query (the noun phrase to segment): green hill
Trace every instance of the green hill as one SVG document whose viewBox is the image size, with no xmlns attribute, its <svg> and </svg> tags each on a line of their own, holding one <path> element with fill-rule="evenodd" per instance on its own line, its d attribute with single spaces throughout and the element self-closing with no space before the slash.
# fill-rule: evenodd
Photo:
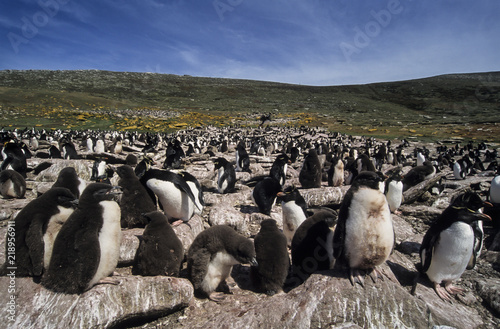
<svg viewBox="0 0 500 329">
<path fill-rule="evenodd" d="M 425 139 L 456 137 L 500 142 L 500 72 L 446 75 L 414 80 L 360 85 L 318 87 L 246 80 L 195 77 L 164 74 L 98 71 L 23 71 L 5 70 L 0 72 L 0 125 L 6 128 L 33 126 L 48 128 L 147 130 L 168 132 L 189 126 L 238 124 L 244 126 L 258 125 L 260 115 L 271 112 L 273 125 L 298 125 L 323 126 L 334 131 L 390 138 L 415 137 Z"/>
</svg>

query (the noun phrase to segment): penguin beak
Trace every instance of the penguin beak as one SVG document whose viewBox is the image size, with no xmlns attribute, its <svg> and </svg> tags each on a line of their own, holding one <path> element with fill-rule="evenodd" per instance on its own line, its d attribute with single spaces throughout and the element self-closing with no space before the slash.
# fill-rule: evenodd
<svg viewBox="0 0 500 329">
<path fill-rule="evenodd" d="M 277 197 L 284 197 L 285 195 L 285 193 L 281 191 L 277 193 Z"/>
<path fill-rule="evenodd" d="M 251 259 L 249 263 L 250 263 L 251 266 L 258 266 L 258 263 L 255 257 Z"/>
<path fill-rule="evenodd" d="M 120 202 L 122 194 L 123 194 L 122 189 L 120 186 L 114 186 L 110 189 L 109 189 L 107 193 L 105 193 L 113 196 L 113 200 L 117 201 L 115 202 Z"/>
</svg>

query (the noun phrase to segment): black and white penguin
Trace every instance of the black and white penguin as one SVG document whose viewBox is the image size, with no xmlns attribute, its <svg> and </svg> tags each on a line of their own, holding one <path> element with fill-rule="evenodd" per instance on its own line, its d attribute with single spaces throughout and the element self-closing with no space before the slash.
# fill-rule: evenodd
<svg viewBox="0 0 500 329">
<path fill-rule="evenodd" d="M 93 183 L 88 185 L 80 197 L 78 207 L 70 216 L 59 232 L 55 240 L 49 267 L 41 282 L 44 287 L 53 291 L 74 294 L 80 294 L 97 284 L 104 283 L 118 284 L 117 282 L 107 277 L 112 274 L 118 263 L 121 239 L 122 235 L 120 224 L 120 207 L 116 201 L 121 192 L 121 188 L 101 183 Z"/>
<path fill-rule="evenodd" d="M 121 227 L 124 228 L 143 227 L 147 224 L 146 219 L 142 214 L 149 213 L 156 210 L 158 208 L 149 195 L 145 187 L 141 183 L 139 179 L 135 174 L 133 168 L 127 165 L 124 165 L 117 168 L 116 171 L 119 177 L 118 184 L 122 189 L 122 195 L 119 202 L 121 211 Z"/>
<path fill-rule="evenodd" d="M 379 274 L 375 267 L 385 262 L 391 253 L 394 245 L 394 230 L 390 210 L 385 196 L 380 190 L 380 186 L 383 182 L 382 178 L 376 173 L 369 171 L 365 171 L 358 174 L 344 197 L 339 210 L 338 222 L 334 237 L 334 252 L 336 260 L 350 269 L 350 280 L 353 285 L 357 282 L 364 286 L 364 281 L 359 271 L 368 271 L 374 282 Z"/>
<path fill-rule="evenodd" d="M 13 141 L 9 141 L 4 144 L 1 152 L 3 160 L 0 166 L 0 170 L 4 170 L 9 169 L 14 170 L 21 174 L 26 179 L 27 163 L 27 159 L 25 154 L 20 144 Z"/>
<path fill-rule="evenodd" d="M 275 220 L 271 219 L 266 219 L 261 222 L 261 227 L 259 232 L 254 239 L 255 252 L 258 265 L 251 267 L 251 278 L 254 286 L 258 292 L 263 292 L 270 296 L 275 294 L 281 292 L 289 271 L 290 261 L 287 248 L 287 241 L 285 236 L 278 228 Z"/>
<path fill-rule="evenodd" d="M 154 163 L 153 159 L 147 156 L 144 156 L 144 157 L 136 166 L 134 170 L 135 173 L 138 178 L 140 178 L 151 168 Z"/>
<path fill-rule="evenodd" d="M 275 179 L 271 177 L 267 177 L 257 183 L 254 188 L 252 192 L 252 198 L 254 202 L 259 208 L 259 212 L 268 215 L 270 215 L 271 210 L 275 203 L 276 199 L 278 193 L 282 191 L 282 187 L 280 183 Z"/>
<path fill-rule="evenodd" d="M 250 166 L 250 159 L 243 142 L 241 142 L 237 145 L 236 150 L 236 171 L 240 172 L 242 171 L 251 173 Z"/>
<path fill-rule="evenodd" d="M 344 163 L 340 157 L 334 157 L 331 162 L 331 165 L 328 171 L 328 186 L 332 186 L 336 187 L 341 186 L 344 184 L 345 175 L 344 174 Z"/>
<path fill-rule="evenodd" d="M 78 199 L 87 185 L 87 183 L 77 175 L 75 168 L 71 167 L 64 167 L 59 173 L 58 177 L 56 181 L 51 187 L 61 187 L 68 188 Z"/>
<path fill-rule="evenodd" d="M 321 187 L 322 177 L 322 167 L 315 149 L 310 149 L 307 155 L 305 156 L 302 167 L 299 174 L 299 182 L 303 188 L 317 188 Z"/>
<path fill-rule="evenodd" d="M 333 247 L 332 243 L 333 239 L 335 226 L 337 222 L 337 215 L 333 210 L 325 208 L 318 211 L 304 221 L 297 229 L 293 237 L 291 246 L 292 266 L 292 271 L 294 275 L 300 282 L 305 281 L 309 275 L 317 271 L 327 270 L 332 268 L 335 262 L 333 252 Z"/>
<path fill-rule="evenodd" d="M 463 273 L 467 267 L 471 268 L 474 266 L 478 250 L 477 245 L 479 244 L 477 240 L 476 233 L 471 224 L 478 221 L 487 220 L 491 220 L 491 217 L 482 213 L 481 208 L 490 204 L 483 202 L 477 193 L 468 192 L 458 196 L 443 212 L 432 224 L 424 236 L 420 250 L 420 256 L 421 260 L 419 272 L 426 275 L 434 285 L 434 289 L 440 298 L 444 300 L 450 300 L 450 295 L 463 292 L 463 289 L 453 286 L 453 281 L 457 280 Z M 444 282 L 444 288 L 440 285 Z"/>
<path fill-rule="evenodd" d="M 492 179 L 491 184 L 489 191 L 489 201 L 495 204 L 500 204 L 500 165 L 497 170 L 497 172 L 494 178 Z"/>
<path fill-rule="evenodd" d="M 79 159 L 80 157 L 77 152 L 75 146 L 72 142 L 66 141 L 61 147 L 63 158 L 64 159 L 68 160 L 69 159 Z"/>
<path fill-rule="evenodd" d="M 197 214 L 201 214 L 205 205 L 202 186 L 201 185 L 195 176 L 190 173 L 186 171 L 183 171 L 178 173 L 187 183 L 189 186 L 192 192 L 195 197 L 196 204 L 196 208 L 194 209 L 194 213 Z"/>
<path fill-rule="evenodd" d="M 173 224 L 175 227 L 183 222 L 188 222 L 195 212 L 195 208 L 197 208 L 198 202 L 186 180 L 180 175 L 170 171 L 155 169 L 149 169 L 140 179 L 142 184 L 157 197 L 162 209 L 169 220 L 178 219 Z"/>
<path fill-rule="evenodd" d="M 436 174 L 436 169 L 430 161 L 425 161 L 422 166 L 417 166 L 413 168 L 404 176 L 402 181 L 403 183 L 403 191 L 405 191 L 421 182 L 422 182 L 431 178 Z"/>
<path fill-rule="evenodd" d="M 288 186 L 284 191 L 277 194 L 278 198 L 278 201 L 281 201 L 283 224 L 283 232 L 287 239 L 287 243 L 290 247 L 295 232 L 300 225 L 305 221 L 308 216 L 307 211 L 307 205 L 304 199 L 300 194 L 299 190 L 293 186 Z"/>
<path fill-rule="evenodd" d="M 215 166 L 214 169 L 218 171 L 217 176 L 217 184 L 218 192 L 222 194 L 233 192 L 235 187 L 236 179 L 236 175 L 235 170 L 233 164 L 228 161 L 224 158 L 220 157 L 214 161 Z"/>
<path fill-rule="evenodd" d="M 5 169 L 7 170 L 0 171 L 0 193 L 3 198 L 7 199 L 11 198 L 15 198 L 19 199 L 24 198 L 26 191 L 26 182 L 24 177 L 18 172 L 10 169 Z"/>
<path fill-rule="evenodd" d="M 403 187 L 402 178 L 400 170 L 396 170 L 385 182 L 385 189 L 384 193 L 386 197 L 389 208 L 392 213 L 396 213 L 402 202 L 403 194 Z"/>
<path fill-rule="evenodd" d="M 184 251 L 182 243 L 169 223 L 167 218 L 161 211 L 153 211 L 143 215 L 148 222 L 142 236 L 139 236 L 140 243 L 135 255 L 132 271 L 132 275 L 151 276 L 161 275 L 178 277 L 182 262 L 184 258 Z"/>
<path fill-rule="evenodd" d="M 48 268 L 49 262 L 51 257 L 53 244 L 62 226 L 73 212 L 78 200 L 75 197 L 67 188 L 51 188 L 39 197 L 33 200 L 24 207 L 15 218 L 15 264 L 5 263 L 0 272 L 5 273 L 7 267 L 16 267 L 16 276 L 22 277 L 25 276 L 41 276 L 44 270 Z M 6 255 L 8 246 L 6 242 Z"/>
<path fill-rule="evenodd" d="M 58 147 L 54 146 L 56 145 L 51 145 L 49 148 L 49 157 L 52 159 L 61 159 L 63 158 L 61 152 Z"/>
<path fill-rule="evenodd" d="M 96 182 L 106 182 L 109 178 L 107 174 L 107 165 L 106 161 L 102 160 L 95 160 L 92 168 L 92 172 L 90 180 Z"/>
<path fill-rule="evenodd" d="M 241 235 L 228 225 L 215 225 L 201 232 L 197 236 L 188 250 L 187 261 L 187 267 L 188 277 L 194 286 L 195 292 L 201 297 L 207 297 L 217 302 L 224 299 L 223 293 L 216 293 L 217 288 L 228 293 L 229 289 L 225 281 L 230 274 L 233 265 L 240 264 L 249 264 L 254 266 L 258 265 L 255 256 L 255 251 L 254 246 L 251 240 Z"/>
<path fill-rule="evenodd" d="M 287 166 L 292 163 L 291 162 L 289 158 L 286 154 L 282 153 L 283 154 L 278 155 L 272 165 L 269 176 L 275 179 L 279 182 L 281 186 L 285 185 L 286 180 Z"/>
</svg>

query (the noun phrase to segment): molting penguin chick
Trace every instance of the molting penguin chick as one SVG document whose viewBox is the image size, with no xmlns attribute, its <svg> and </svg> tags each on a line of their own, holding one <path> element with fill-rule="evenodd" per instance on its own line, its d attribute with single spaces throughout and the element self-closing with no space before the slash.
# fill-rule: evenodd
<svg viewBox="0 0 500 329">
<path fill-rule="evenodd" d="M 279 201 L 281 201 L 282 212 L 283 222 L 283 232 L 287 238 L 287 242 L 288 246 L 291 246 L 292 239 L 295 232 L 300 225 L 306 220 L 307 216 L 307 205 L 304 199 L 297 188 L 291 186 L 286 188 L 283 192 L 279 192 L 277 195 Z"/>
<path fill-rule="evenodd" d="M 146 223 L 146 219 L 142 214 L 151 212 L 157 209 L 156 204 L 153 202 L 146 189 L 141 183 L 139 179 L 135 174 L 133 168 L 127 165 L 124 165 L 117 168 L 116 171 L 119 177 L 118 184 L 122 189 L 123 191 L 120 201 L 121 217 L 121 228 L 145 227 Z"/>
<path fill-rule="evenodd" d="M 453 281 L 457 280 L 462 274 L 470 263 L 475 262 L 470 258 L 475 258 L 474 250 L 475 246 L 475 232 L 471 226 L 472 223 L 483 220 L 492 220 L 489 216 L 480 212 L 481 207 L 488 204 L 483 202 L 477 194 L 469 192 L 458 196 L 449 207 L 448 206 L 430 227 L 423 239 L 420 250 L 420 254 L 421 262 L 419 272 L 426 275 L 434 285 L 434 289 L 440 298 L 444 300 L 450 300 L 450 294 L 462 293 L 463 289 L 453 286 Z M 440 285 L 444 282 L 444 288 Z"/>
<path fill-rule="evenodd" d="M 299 182 L 303 188 L 316 188 L 321 187 L 322 175 L 322 167 L 318 157 L 316 149 L 310 149 L 308 153 L 304 158 L 303 165 L 299 174 Z"/>
<path fill-rule="evenodd" d="M 281 291 L 287 277 L 290 263 L 287 247 L 287 241 L 285 236 L 278 228 L 274 219 L 266 219 L 261 222 L 261 229 L 254 239 L 255 252 L 258 265 L 251 267 L 251 276 L 254 286 L 257 291 L 266 293 L 267 295 L 271 296 Z"/>
<path fill-rule="evenodd" d="M 271 210 L 275 203 L 277 195 L 282 189 L 280 184 L 275 178 L 267 177 L 257 183 L 252 193 L 252 197 L 255 203 L 258 207 L 260 212 L 267 215 L 270 215 Z"/>
<path fill-rule="evenodd" d="M 8 142 L 4 143 L 3 147 L 1 151 L 2 156 L 3 160 L 0 167 L 0 170 L 4 170 L 9 169 L 14 170 L 21 174 L 26 179 L 27 163 L 27 158 L 25 153 L 22 148 L 20 143 L 17 143 L 13 141 Z"/>
<path fill-rule="evenodd" d="M 24 198 L 26 191 L 26 182 L 23 176 L 15 170 L 8 169 L 0 172 L 0 193 L 2 197 L 7 199 L 10 198 Z"/>
<path fill-rule="evenodd" d="M 52 255 L 47 273 L 42 279 L 42 285 L 55 292 L 62 292 L 71 294 L 82 293 L 97 284 L 104 283 L 118 284 L 113 280 L 106 277 L 112 274 L 118 263 L 121 239 L 120 214 L 120 208 L 116 200 L 121 193 L 121 189 L 104 183 L 92 183 L 87 186 L 79 200 L 79 206 L 70 216 L 61 229 L 55 240 Z"/>
<path fill-rule="evenodd" d="M 228 193 L 234 191 L 236 180 L 236 176 L 234 166 L 228 161 L 224 158 L 219 158 L 214 161 L 215 166 L 214 169 L 218 171 L 217 178 L 217 185 L 219 193 L 223 194 Z"/>
<path fill-rule="evenodd" d="M 337 214 L 331 209 L 326 208 L 318 211 L 304 221 L 298 228 L 293 236 L 291 248 L 293 275 L 301 282 L 305 281 L 309 275 L 317 271 L 327 270 L 332 268 L 334 264 L 333 250 L 332 243 L 335 227 L 337 220 Z"/>
<path fill-rule="evenodd" d="M 11 264 L 5 263 L 0 272 L 5 275 L 7 266 L 12 267 L 16 267 L 16 276 L 42 276 L 43 270 L 48 268 L 52 252 L 54 241 L 62 226 L 73 212 L 78 201 L 72 193 L 66 188 L 51 188 L 39 197 L 33 200 L 24 207 L 15 218 L 15 264 Z M 6 253 L 7 255 L 8 244 L 6 239 Z"/>
<path fill-rule="evenodd" d="M 132 274 L 146 276 L 155 276 L 160 275 L 173 276 L 178 277 L 184 254 L 183 244 L 174 231 L 165 215 L 159 211 L 154 211 L 143 215 L 149 222 L 146 227 L 142 236 L 139 237 L 140 243 L 136 253 L 132 270 Z"/>
<path fill-rule="evenodd" d="M 335 258 L 350 269 L 350 278 L 352 285 L 357 282 L 364 286 L 364 281 L 360 274 L 359 270 L 367 270 L 375 282 L 379 273 L 375 268 L 387 260 L 392 251 L 394 243 L 394 233 L 390 210 L 385 196 L 380 190 L 380 186 L 383 182 L 381 177 L 377 173 L 366 171 L 356 176 L 350 188 L 347 192 L 340 206 L 338 221 L 334 237 Z"/>
<path fill-rule="evenodd" d="M 344 170 L 344 163 L 340 157 L 335 157 L 332 161 L 330 167 L 328 171 L 328 186 L 335 186 L 333 187 L 342 186 L 344 183 L 344 177 L 345 179 Z"/>
<path fill-rule="evenodd" d="M 59 173 L 58 177 L 56 181 L 51 187 L 63 187 L 68 188 L 78 199 L 85 188 L 87 184 L 83 179 L 79 178 L 74 167 L 64 167 Z"/>
<path fill-rule="evenodd" d="M 187 266 L 188 276 L 194 287 L 196 293 L 204 297 L 208 297 L 212 300 L 216 301 L 220 301 L 225 297 L 220 293 L 215 293 L 218 287 L 229 293 L 229 288 L 225 281 L 230 274 L 233 265 L 240 264 L 249 264 L 257 266 L 254 247 L 252 241 L 239 234 L 232 228 L 226 225 L 215 225 L 203 231 L 197 236 L 188 250 L 187 261 Z"/>
</svg>

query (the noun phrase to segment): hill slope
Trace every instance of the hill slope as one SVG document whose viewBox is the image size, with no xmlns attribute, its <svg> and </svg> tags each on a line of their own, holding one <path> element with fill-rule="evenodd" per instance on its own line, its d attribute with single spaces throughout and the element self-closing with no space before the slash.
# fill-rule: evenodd
<svg viewBox="0 0 500 329">
<path fill-rule="evenodd" d="M 41 127 L 60 127 L 104 129 L 131 129 L 169 131 L 188 125 L 213 124 L 217 125 L 234 124 L 249 125 L 258 124 L 258 117 L 264 113 L 272 113 L 274 124 L 311 125 L 323 125 L 330 129 L 348 133 L 394 137 L 405 137 L 412 136 L 438 138 L 456 136 L 499 141 L 499 128 L 495 123 L 500 123 L 500 72 L 446 75 L 416 80 L 360 85 L 317 87 L 248 80 L 192 77 L 165 74 L 93 71 L 7 71 L 0 71 L 0 105 L 2 110 L 1 125 L 16 127 L 37 124 Z"/>
</svg>

